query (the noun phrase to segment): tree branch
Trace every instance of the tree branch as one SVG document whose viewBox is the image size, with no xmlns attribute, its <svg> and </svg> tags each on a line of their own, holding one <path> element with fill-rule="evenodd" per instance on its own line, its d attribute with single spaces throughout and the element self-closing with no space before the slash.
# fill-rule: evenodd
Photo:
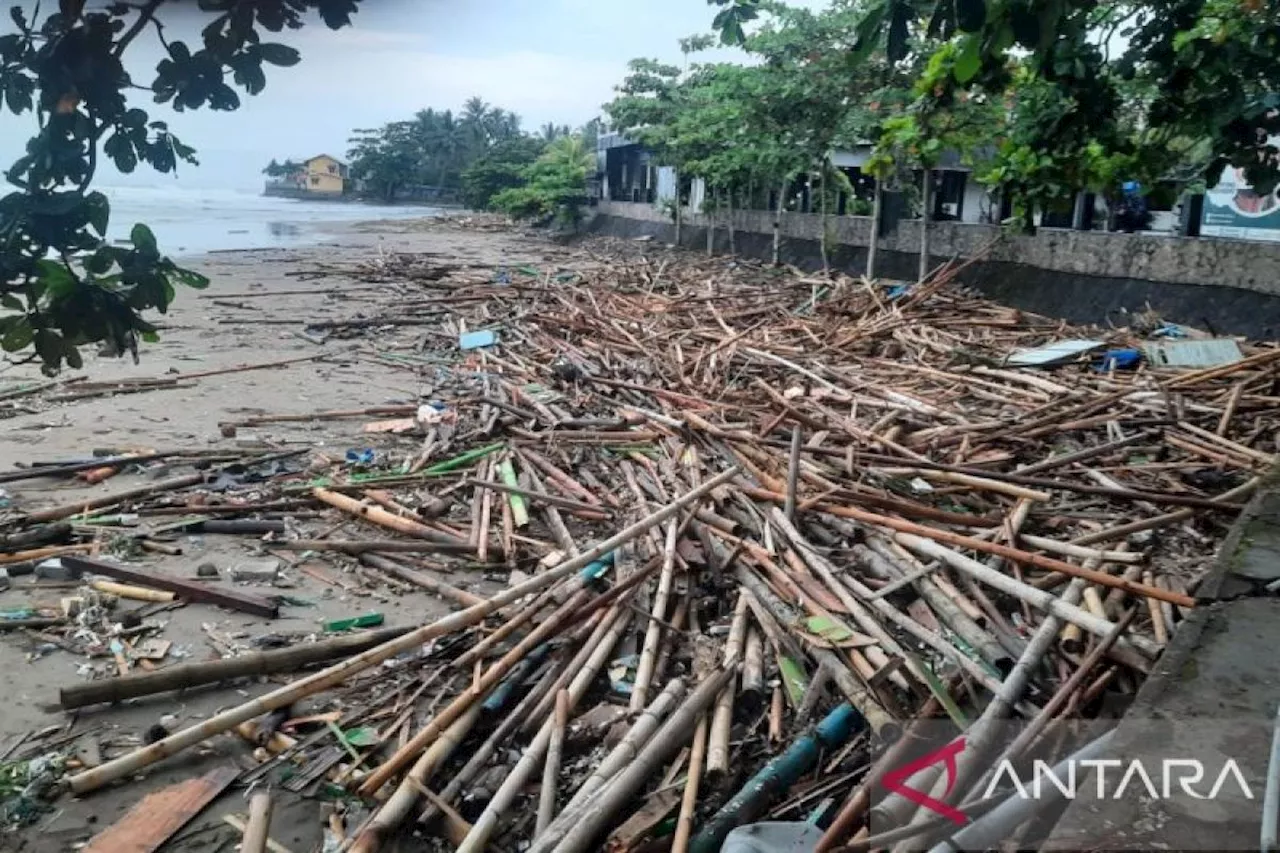
<svg viewBox="0 0 1280 853">
<path fill-rule="evenodd" d="M 113 53 L 116 58 L 120 58 L 124 51 L 154 17 L 154 13 L 166 0 L 147 0 L 146 4 L 140 8 L 138 18 L 124 34 L 117 43 Z"/>
</svg>

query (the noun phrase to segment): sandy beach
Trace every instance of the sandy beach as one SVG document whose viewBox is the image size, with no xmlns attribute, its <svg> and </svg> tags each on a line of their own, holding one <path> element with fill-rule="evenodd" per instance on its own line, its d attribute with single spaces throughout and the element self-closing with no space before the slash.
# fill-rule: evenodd
<svg viewBox="0 0 1280 853">
<path fill-rule="evenodd" d="M 0 422 L 0 472 L 34 461 L 87 457 L 94 448 L 236 448 L 259 440 L 341 456 L 349 449 L 378 448 L 380 437 L 361 434 L 362 419 L 315 423 L 288 423 L 241 431 L 235 439 L 222 438 L 217 424 L 258 414 L 358 408 L 413 402 L 424 389 L 411 371 L 398 370 L 370 357 L 378 339 L 330 340 L 321 346 L 294 335 L 300 324 L 272 325 L 247 322 L 266 319 L 351 317 L 387 301 L 384 292 L 336 273 L 310 279 L 297 273 L 353 267 L 400 251 L 437 253 L 442 265 L 542 265 L 561 251 L 544 241 L 409 221 L 326 226 L 333 239 L 309 248 L 217 252 L 191 259 L 189 265 L 212 279 L 207 292 L 183 291 L 162 323 L 161 343 L 141 346 L 140 362 L 87 355 L 84 373 L 92 382 L 169 376 L 324 354 L 323 360 L 197 380 L 190 386 L 55 404 L 32 398 L 20 402 L 32 412 L 13 414 Z M 0 662 L 8 694 L 0 730 L 0 745 L 51 726 L 97 727 L 103 743 L 137 737 L 164 715 L 175 715 L 181 728 L 229 704 L 278 686 L 277 678 L 241 682 L 235 690 L 192 690 L 67 715 L 57 707 L 58 688 L 84 682 L 83 660 L 58 649 L 35 655 L 39 642 L 14 631 L 0 636 Z M 316 605 L 286 608 L 281 619 L 269 620 L 200 605 L 171 610 L 158 617 L 168 623 L 162 633 L 189 662 L 214 656 L 211 637 L 247 639 L 270 633 L 314 632 L 327 620 L 381 611 L 388 625 L 417 625 L 450 609 L 427 592 L 396 594 L 348 581 L 331 568 L 323 568 L 328 584 L 302 571 L 287 568 L 288 594 Z M 222 764 L 238 752 L 244 760 L 252 749 L 234 737 L 221 737 L 175 761 L 151 769 L 145 782 L 110 788 L 84 800 L 65 798 L 33 826 L 0 840 L 0 848 L 39 852 L 66 851 L 117 819 L 146 792 Z M 28 510 L 113 494 L 172 475 L 163 464 L 142 474 L 127 472 L 92 487 L 74 480 L 37 479 L 3 485 L 13 506 Z M 180 536 L 181 555 L 146 559 L 147 568 L 183 577 L 194 576 L 197 565 L 210 562 L 223 569 L 253 557 L 248 536 Z M 322 837 L 314 802 L 277 801 L 272 837 L 296 852 L 317 849 Z M 224 796 L 202 814 L 185 841 L 171 842 L 170 850 L 226 850 L 239 833 L 219 820 L 222 814 L 246 810 L 242 798 Z M 51 588 L 20 592 L 16 587 L 0 594 L 2 609 L 56 603 L 71 590 Z M 25 366 L 4 373 L 4 387 L 42 380 L 37 370 Z M 493 586 L 479 576 L 450 578 L 457 585 L 482 594 Z M 393 331 L 393 337 L 421 335 L 421 328 Z M 298 290 L 316 292 L 270 297 L 263 294 Z"/>
</svg>

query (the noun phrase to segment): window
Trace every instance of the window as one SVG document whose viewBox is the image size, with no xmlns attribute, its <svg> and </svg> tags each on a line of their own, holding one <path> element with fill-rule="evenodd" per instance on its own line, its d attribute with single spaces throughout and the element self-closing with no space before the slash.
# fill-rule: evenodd
<svg viewBox="0 0 1280 853">
<path fill-rule="evenodd" d="M 320 184 L 320 176 L 311 176 L 310 181 L 311 185 L 316 186 Z"/>
<path fill-rule="evenodd" d="M 331 163 L 328 167 L 329 174 L 337 174 L 337 166 L 332 164 Z"/>
</svg>

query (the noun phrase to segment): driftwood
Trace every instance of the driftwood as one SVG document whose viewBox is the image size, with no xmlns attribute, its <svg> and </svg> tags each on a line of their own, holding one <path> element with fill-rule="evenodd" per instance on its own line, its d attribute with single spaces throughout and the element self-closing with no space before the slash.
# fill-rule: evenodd
<svg viewBox="0 0 1280 853">
<path fill-rule="evenodd" d="M 99 680 L 60 688 L 59 695 L 61 708 L 68 710 L 98 704 L 109 703 L 243 677 L 296 671 L 305 666 L 355 654 L 401 636 L 411 630 L 407 628 L 389 628 L 370 632 L 353 634 L 285 649 L 251 653 L 218 661 L 190 663 L 171 666 L 159 671 L 133 674 L 125 677 Z"/>
</svg>

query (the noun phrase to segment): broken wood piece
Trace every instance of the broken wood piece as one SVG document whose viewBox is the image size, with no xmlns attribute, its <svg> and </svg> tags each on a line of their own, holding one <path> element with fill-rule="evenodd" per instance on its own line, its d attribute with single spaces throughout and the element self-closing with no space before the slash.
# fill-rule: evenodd
<svg viewBox="0 0 1280 853">
<path fill-rule="evenodd" d="M 272 600 L 238 590 L 226 589 L 210 584 L 180 579 L 162 575 L 136 568 L 78 557 L 63 557 L 63 562 L 68 568 L 83 574 L 97 574 L 134 584 L 175 593 L 184 600 L 212 604 L 255 615 L 275 618 L 278 614 L 278 605 Z"/>
<path fill-rule="evenodd" d="M 121 818 L 109 827 L 93 837 L 83 849 L 84 853 L 153 853 L 224 791 L 240 774 L 239 768 L 223 767 L 214 770 L 202 777 L 177 783 L 143 797 Z"/>
</svg>

